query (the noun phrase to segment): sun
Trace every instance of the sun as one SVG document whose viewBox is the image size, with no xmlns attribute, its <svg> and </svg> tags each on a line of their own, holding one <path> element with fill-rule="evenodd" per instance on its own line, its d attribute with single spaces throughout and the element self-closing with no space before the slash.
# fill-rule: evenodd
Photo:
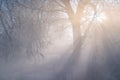
<svg viewBox="0 0 120 80">
<path fill-rule="evenodd" d="M 99 27 L 99 25 L 106 23 L 107 19 L 107 16 L 105 11 L 103 10 L 101 9 L 103 8 L 97 7 L 99 8 L 95 11 L 94 12 L 93 8 L 89 7 L 86 7 L 83 13 L 83 15 L 81 21 L 80 20 L 81 24 L 80 28 L 81 30 L 81 35 L 84 36 L 86 32 L 88 32 L 89 27 L 90 28 L 93 28 L 94 25 L 94 29 L 96 27 Z"/>
<path fill-rule="evenodd" d="M 106 20 L 106 16 L 104 12 L 98 12 L 100 13 L 95 13 L 97 14 L 93 15 L 94 19 L 94 21 L 101 23 L 102 23 Z"/>
<path fill-rule="evenodd" d="M 88 23 L 91 22 L 104 23 L 105 20 L 106 22 L 107 17 L 105 12 L 101 6 L 100 8 L 99 4 L 96 8 L 96 9 L 95 11 L 92 7 L 88 6 L 85 8 L 83 14 L 84 14 L 82 19 L 83 23 L 84 21 Z"/>
</svg>

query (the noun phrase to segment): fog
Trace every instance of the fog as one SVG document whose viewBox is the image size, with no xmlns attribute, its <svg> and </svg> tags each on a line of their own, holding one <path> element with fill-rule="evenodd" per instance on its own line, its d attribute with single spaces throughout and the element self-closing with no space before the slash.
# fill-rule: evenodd
<svg viewBox="0 0 120 80">
<path fill-rule="evenodd" d="M 74 30 L 72 30 L 75 26 L 71 25 L 74 24 L 70 20 L 68 12 L 62 13 L 66 11 L 60 8 L 65 6 L 64 0 L 60 0 L 56 2 L 48 0 L 44 1 L 44 0 L 0 0 L 0 80 L 120 80 L 120 34 L 119 36 L 120 30 L 120 6 L 119 1 L 115 2 L 114 0 L 106 0 L 101 3 L 99 1 L 95 3 L 94 0 L 89 0 L 83 1 L 83 5 L 89 4 L 83 9 L 84 16 L 82 15 L 79 27 L 80 27 L 80 35 L 77 41 L 74 37 Z M 73 6 L 73 12 L 77 13 L 76 6 L 74 6 L 74 1 L 76 5 L 80 4 L 78 2 L 82 0 L 71 0 L 70 4 Z M 90 7 L 91 2 L 88 1 L 94 1 L 96 8 Z M 77 25 L 77 20 L 75 15 L 75 20 Z M 54 12 L 56 11 L 63 11 L 61 12 Z M 58 4 L 55 3 L 60 3 Z"/>
</svg>

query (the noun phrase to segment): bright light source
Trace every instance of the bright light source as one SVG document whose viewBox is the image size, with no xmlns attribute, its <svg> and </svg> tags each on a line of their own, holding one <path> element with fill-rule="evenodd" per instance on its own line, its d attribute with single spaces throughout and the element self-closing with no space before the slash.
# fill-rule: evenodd
<svg viewBox="0 0 120 80">
<path fill-rule="evenodd" d="M 94 16 L 94 21 L 96 21 L 102 23 L 105 19 L 106 21 L 106 17 L 105 13 L 101 12 L 103 13 L 96 13 Z"/>
</svg>

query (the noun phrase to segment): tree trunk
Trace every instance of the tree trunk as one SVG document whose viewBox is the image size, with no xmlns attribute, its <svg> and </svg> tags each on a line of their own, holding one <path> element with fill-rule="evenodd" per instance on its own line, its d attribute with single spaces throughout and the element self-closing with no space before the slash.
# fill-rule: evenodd
<svg viewBox="0 0 120 80">
<path fill-rule="evenodd" d="M 74 23 L 72 24 L 73 36 L 73 52 L 75 53 L 79 53 L 80 51 L 82 40 L 80 28 L 80 23 Z"/>
<path fill-rule="evenodd" d="M 76 45 L 80 39 L 81 35 L 80 30 L 80 25 L 78 24 L 72 24 L 73 36 L 73 44 Z"/>
<path fill-rule="evenodd" d="M 80 16 L 78 19 L 78 15 L 77 17 L 75 13 L 74 15 L 71 16 L 73 17 L 69 16 L 70 23 L 71 21 L 73 35 L 73 47 L 77 47 L 76 46 L 78 43 L 79 42 L 81 41 L 81 35 L 80 22 Z"/>
</svg>

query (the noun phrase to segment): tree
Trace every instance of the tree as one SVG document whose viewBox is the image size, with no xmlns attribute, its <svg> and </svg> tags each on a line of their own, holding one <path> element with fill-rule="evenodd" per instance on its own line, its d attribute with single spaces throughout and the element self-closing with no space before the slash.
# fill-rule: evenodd
<svg viewBox="0 0 120 80">
<path fill-rule="evenodd" d="M 73 39 L 74 49 L 75 47 L 74 53 L 79 53 L 79 49 L 80 49 L 82 44 L 84 40 L 84 38 L 82 36 L 81 29 L 80 25 L 81 27 L 81 22 L 83 15 L 83 11 L 84 11 L 86 6 L 89 5 L 95 10 L 95 6 L 91 1 L 91 0 L 61 0 L 57 1 L 59 0 L 53 0 L 58 4 L 64 9 L 66 14 L 68 15 L 68 19 L 71 24 L 73 33 Z M 77 4 L 76 5 L 72 5 L 70 4 L 75 2 L 76 1 Z M 76 10 L 75 7 L 73 10 L 73 6 L 76 6 Z"/>
<path fill-rule="evenodd" d="M 74 13 L 74 10 L 73 12 L 72 7 L 70 3 L 70 0 L 61 0 L 65 6 L 66 11 L 68 15 L 70 21 L 73 29 L 73 34 L 74 44 L 77 40 L 81 40 L 78 38 L 81 38 L 80 25 L 80 20 L 82 16 L 82 11 L 83 13 L 84 8 L 90 1 L 91 0 L 86 0 L 83 5 L 82 2 L 78 2 L 78 7 L 77 5 L 76 13 Z"/>
<path fill-rule="evenodd" d="M 35 56 L 38 55 L 43 56 L 42 54 L 42 50 L 47 44 L 47 40 L 45 36 L 47 35 L 47 30 L 48 30 L 45 23 L 44 23 L 46 18 L 40 17 L 40 15 L 45 16 L 40 7 L 39 9 L 40 5 L 38 6 L 36 1 L 20 0 L 22 1 L 16 0 L 0 0 L 0 32 L 1 30 L 0 37 L 0 58 L 8 59 L 10 57 L 17 57 L 21 56 L 26 58 L 30 58 Z M 41 4 L 43 2 L 38 0 L 38 3 Z M 36 5 L 34 5 L 35 3 Z"/>
</svg>

